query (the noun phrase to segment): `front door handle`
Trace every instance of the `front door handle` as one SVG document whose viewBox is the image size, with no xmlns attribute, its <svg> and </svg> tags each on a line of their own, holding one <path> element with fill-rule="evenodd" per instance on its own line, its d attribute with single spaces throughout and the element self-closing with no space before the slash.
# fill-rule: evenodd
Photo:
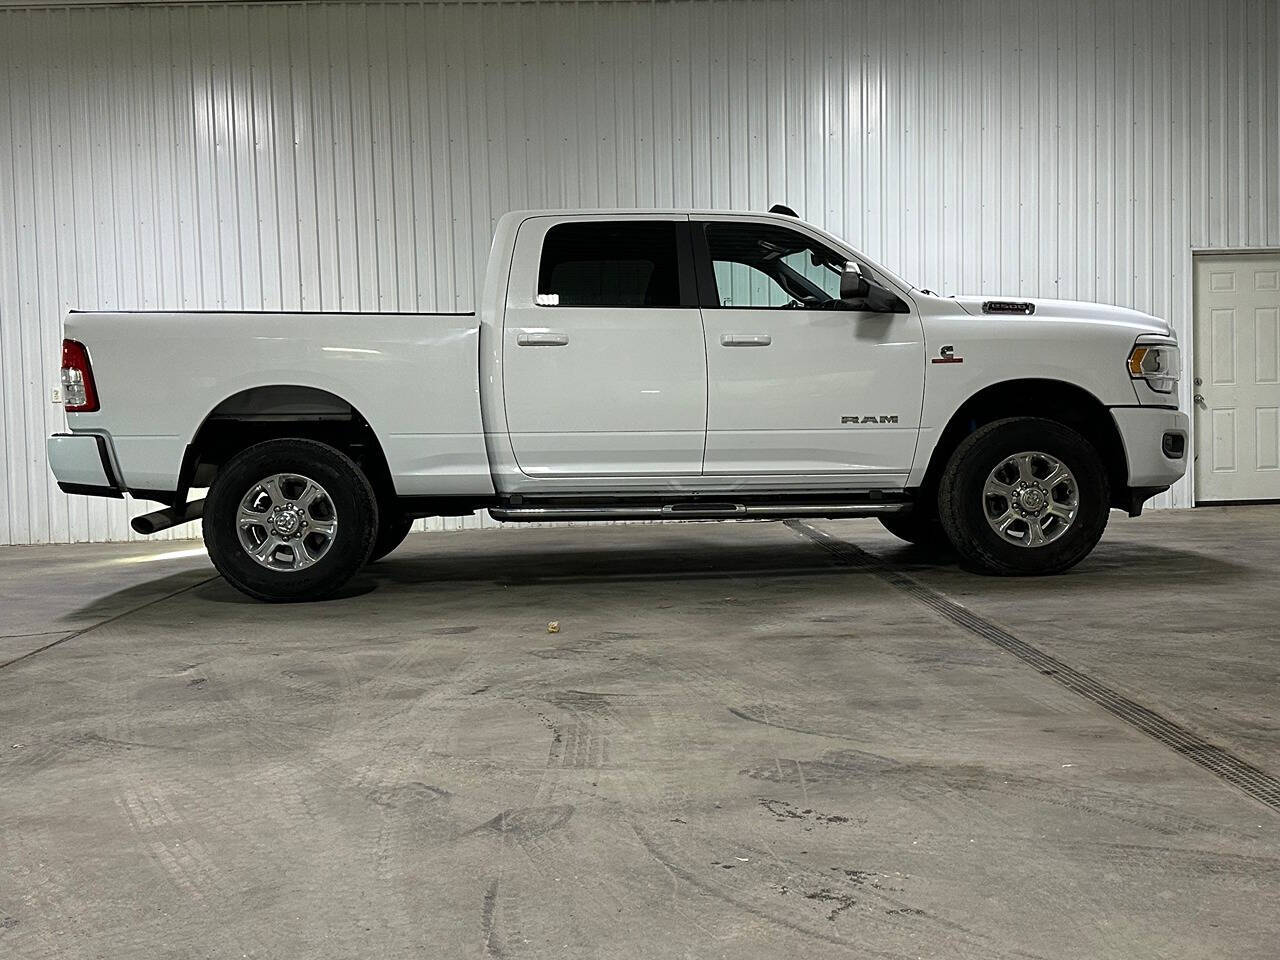
<svg viewBox="0 0 1280 960">
<path fill-rule="evenodd" d="M 556 332 L 539 332 L 537 333 L 520 333 L 517 337 L 517 345 L 522 346 L 564 346 L 569 344 L 568 334 Z"/>
<path fill-rule="evenodd" d="M 764 335 L 725 334 L 720 337 L 721 346 L 732 347 L 768 347 L 771 343 L 771 336 Z"/>
</svg>

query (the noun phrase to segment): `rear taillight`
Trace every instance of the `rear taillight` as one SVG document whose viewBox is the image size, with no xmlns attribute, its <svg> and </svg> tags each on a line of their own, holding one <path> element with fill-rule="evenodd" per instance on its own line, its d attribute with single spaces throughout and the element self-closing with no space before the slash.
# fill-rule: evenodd
<svg viewBox="0 0 1280 960">
<path fill-rule="evenodd" d="M 64 339 L 63 344 L 61 377 L 63 386 L 64 404 L 66 412 L 94 412 L 99 410 L 99 402 L 87 351 L 84 345 L 76 340 Z"/>
</svg>

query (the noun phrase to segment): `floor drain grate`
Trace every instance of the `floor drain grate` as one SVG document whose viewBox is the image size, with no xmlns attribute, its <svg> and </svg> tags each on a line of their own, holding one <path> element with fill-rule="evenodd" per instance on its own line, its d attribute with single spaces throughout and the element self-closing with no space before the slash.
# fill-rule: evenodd
<svg viewBox="0 0 1280 960">
<path fill-rule="evenodd" d="M 1013 635 L 911 577 L 881 562 L 872 555 L 801 521 L 791 520 L 786 523 L 792 530 L 816 543 L 844 564 L 874 571 L 881 579 L 912 597 L 953 623 L 985 639 L 1039 670 L 1042 674 L 1133 726 L 1268 806 L 1280 809 L 1280 781 L 1252 764 L 1157 712 L 1140 704 Z"/>
</svg>

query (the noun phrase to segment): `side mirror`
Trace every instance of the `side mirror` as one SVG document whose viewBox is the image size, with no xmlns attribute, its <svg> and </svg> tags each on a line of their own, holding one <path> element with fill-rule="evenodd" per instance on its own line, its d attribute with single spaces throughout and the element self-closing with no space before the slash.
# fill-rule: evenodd
<svg viewBox="0 0 1280 960">
<path fill-rule="evenodd" d="M 866 299 L 870 291 L 870 283 L 863 275 L 859 264 L 855 261 L 848 261 L 845 265 L 841 275 L 840 288 L 840 300 L 845 301 L 854 301 Z"/>
</svg>

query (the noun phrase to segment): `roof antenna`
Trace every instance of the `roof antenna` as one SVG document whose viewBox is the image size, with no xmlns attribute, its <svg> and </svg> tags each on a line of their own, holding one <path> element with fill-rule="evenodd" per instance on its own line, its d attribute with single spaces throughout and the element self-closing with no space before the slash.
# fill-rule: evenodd
<svg viewBox="0 0 1280 960">
<path fill-rule="evenodd" d="M 769 208 L 769 213 L 789 216 L 799 218 L 797 213 L 791 208 L 782 204 L 775 204 Z"/>
</svg>

